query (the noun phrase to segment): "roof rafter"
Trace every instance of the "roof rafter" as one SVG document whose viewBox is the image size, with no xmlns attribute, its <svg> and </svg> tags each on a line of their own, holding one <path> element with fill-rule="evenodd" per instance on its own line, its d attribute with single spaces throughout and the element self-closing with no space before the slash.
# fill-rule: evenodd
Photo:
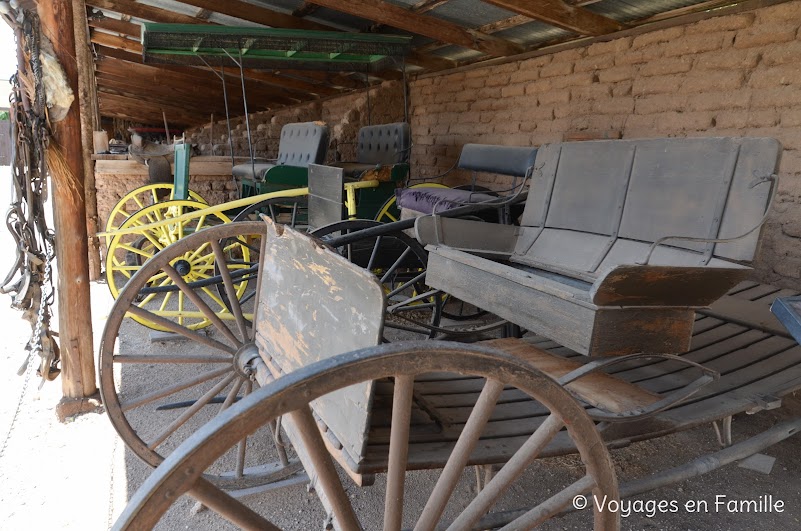
<svg viewBox="0 0 801 531">
<path fill-rule="evenodd" d="M 244 69 L 244 77 L 251 80 L 258 81 L 289 90 L 297 91 L 320 96 L 326 96 L 335 94 L 340 91 L 329 86 L 306 82 L 285 76 L 281 76 L 268 72 L 250 69 Z M 140 42 L 99 32 L 92 32 L 92 42 L 103 46 L 125 50 L 137 54 L 141 59 L 142 49 Z M 138 39 L 141 26 L 127 22 L 137 28 L 135 29 L 128 28 L 130 32 L 124 34 Z M 229 68 L 225 75 L 239 78 L 239 72 Z M 194 70 L 208 71 L 204 68 L 188 67 L 176 67 L 176 70 L 190 68 Z M 90 20 L 90 26 L 105 29 L 100 26 L 95 26 Z"/>
<path fill-rule="evenodd" d="M 342 31 L 338 28 L 291 15 L 288 15 L 268 8 L 237 0 L 227 0 L 223 2 L 216 0 L 178 0 L 184 4 L 212 11 L 269 27 L 325 31 Z M 411 53 L 407 62 L 429 69 L 442 69 L 454 66 L 453 62 L 446 59 L 423 56 Z M 315 2 L 307 2 L 307 4 L 318 4 Z"/>
<path fill-rule="evenodd" d="M 501 56 L 512 55 L 523 52 L 524 48 L 519 44 L 466 28 L 438 18 L 416 13 L 408 9 L 380 0 L 311 0 L 314 4 L 371 20 L 377 23 L 389 26 L 432 38 L 441 41 L 480 51 L 492 56 Z"/>
<path fill-rule="evenodd" d="M 581 8 L 568 5 L 562 0 L 482 0 L 488 3 L 531 18 L 537 20 L 584 35 L 601 35 L 625 29 L 626 26 L 616 21 Z"/>
</svg>

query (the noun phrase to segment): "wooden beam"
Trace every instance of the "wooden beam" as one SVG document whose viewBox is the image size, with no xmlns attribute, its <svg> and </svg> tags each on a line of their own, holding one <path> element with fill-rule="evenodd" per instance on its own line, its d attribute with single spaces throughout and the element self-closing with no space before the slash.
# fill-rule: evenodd
<svg viewBox="0 0 801 531">
<path fill-rule="evenodd" d="M 190 102 L 176 100 L 157 93 L 149 93 L 147 97 L 143 97 L 137 92 L 131 90 L 131 87 L 118 83 L 108 83 L 110 84 L 100 86 L 98 90 L 103 97 L 108 94 L 128 98 L 135 101 L 142 107 L 156 109 L 170 113 L 174 116 L 191 121 L 198 121 L 203 120 L 196 111 L 197 107 Z"/>
<path fill-rule="evenodd" d="M 97 28 L 135 38 L 139 41 L 141 33 L 141 26 L 138 24 L 104 16 L 102 17 L 94 17 L 88 19 L 88 25 L 93 28 Z"/>
<path fill-rule="evenodd" d="M 253 69 L 245 69 L 245 79 L 261 82 L 290 92 L 286 96 L 301 99 L 307 99 L 311 96 L 327 96 L 341 92 L 335 88 L 306 82 L 300 80 Z M 143 63 L 141 58 L 142 52 L 141 44 L 137 41 L 101 32 L 92 32 L 92 42 L 101 46 L 126 51 L 132 55 L 136 55 L 139 60 L 134 62 Z M 194 72 L 210 72 L 206 67 L 198 67 L 175 65 L 168 66 L 172 71 L 190 74 Z M 235 77 L 238 81 L 240 77 L 238 69 L 228 68 L 225 72 L 226 76 Z"/>
<path fill-rule="evenodd" d="M 129 0 L 87 0 L 86 2 L 89 6 L 122 14 L 128 15 L 132 17 L 155 22 L 193 24 L 201 21 L 195 17 L 181 14 Z"/>
<path fill-rule="evenodd" d="M 561 0 L 483 0 L 486 2 L 519 14 L 583 35 L 601 35 L 625 29 L 626 25 L 584 9 L 567 5 Z"/>
<path fill-rule="evenodd" d="M 435 9 L 440 6 L 445 4 L 451 0 L 422 0 L 411 7 L 411 11 L 415 13 L 421 14 Z"/>
<path fill-rule="evenodd" d="M 162 112 L 165 112 L 170 123 L 180 127 L 202 124 L 208 119 L 188 112 L 184 109 L 144 101 L 134 96 L 121 94 L 105 90 L 99 90 L 99 96 L 102 115 L 108 116 L 114 112 L 118 112 L 127 116 L 136 116 L 145 123 L 155 125 L 163 125 Z"/>
<path fill-rule="evenodd" d="M 332 27 L 290 15 L 262 6 L 238 0 L 180 0 L 181 3 L 223 14 L 243 20 L 258 23 L 267 27 L 331 31 Z"/>
<path fill-rule="evenodd" d="M 168 86 L 148 86 L 148 82 L 138 78 L 134 80 L 115 74 L 97 73 L 98 89 L 109 88 L 118 91 L 130 92 L 146 95 L 142 98 L 153 101 L 161 100 L 160 103 L 173 104 L 191 109 L 197 109 L 199 101 L 203 101 L 203 107 L 206 113 L 213 112 L 224 112 L 224 103 L 221 98 L 209 97 L 202 99 L 200 92 L 191 92 L 184 87 Z"/>
<path fill-rule="evenodd" d="M 98 72 L 103 72 L 128 76 L 132 78 L 135 76 L 154 85 L 171 86 L 184 86 L 193 85 L 201 89 L 208 95 L 219 95 L 219 101 L 222 101 L 222 93 L 221 82 L 213 73 L 197 69 L 192 72 L 174 72 L 170 66 L 161 66 L 132 63 L 120 64 L 115 59 L 104 59 L 97 64 Z M 248 99 L 257 98 L 262 101 L 268 99 L 277 104 L 292 104 L 298 101 L 286 97 L 281 93 L 270 87 L 246 81 L 246 88 Z M 229 101 L 242 103 L 241 91 L 237 83 L 237 87 L 229 86 Z M 195 103 L 202 104 L 202 98 Z"/>
<path fill-rule="evenodd" d="M 78 74 L 77 78 L 79 91 L 79 103 L 83 165 L 84 172 L 83 176 L 84 184 L 89 275 L 90 282 L 101 279 L 100 243 L 97 236 L 99 219 L 98 217 L 94 167 L 91 157 L 93 150 L 93 135 L 95 119 L 93 103 L 94 97 L 93 93 L 96 89 L 93 59 L 89 43 L 85 0 L 71 0 L 74 26 L 75 54 Z"/>
<path fill-rule="evenodd" d="M 86 399 L 97 393 L 94 359 L 89 276 L 86 216 L 84 190 L 84 176 L 79 105 L 76 100 L 69 108 L 65 119 L 51 122 L 52 137 L 47 152 L 47 160 L 52 182 L 54 224 L 56 231 L 56 253 L 58 264 L 59 339 L 61 356 L 63 398 L 58 410 L 68 416 L 76 405 L 79 412 Z M 41 23 L 41 29 L 52 45 L 56 58 L 62 67 L 73 94 L 79 97 L 77 82 L 78 74 L 75 59 L 75 42 L 71 0 L 53 0 L 38 3 L 37 10 Z"/>
<path fill-rule="evenodd" d="M 118 49 L 142 56 L 142 46 L 140 42 L 126 37 L 93 30 L 90 33 L 91 42 L 104 46 Z"/>
<path fill-rule="evenodd" d="M 492 33 L 531 22 L 530 18 L 523 15 L 517 15 L 512 17 L 484 25 L 478 28 L 478 31 L 485 33 Z M 441 48 L 446 45 L 440 42 L 434 42 L 417 48 L 416 51 L 422 55 Z"/>
<path fill-rule="evenodd" d="M 506 56 L 520 53 L 525 49 L 518 44 L 457 25 L 439 18 L 414 13 L 408 9 L 380 0 L 313 0 L 314 4 L 375 21 L 375 22 L 421 35 L 445 42 L 480 51 L 492 56 Z"/>
<path fill-rule="evenodd" d="M 319 9 L 319 6 L 304 1 L 292 12 L 292 16 L 300 18 L 311 15 Z"/>
</svg>

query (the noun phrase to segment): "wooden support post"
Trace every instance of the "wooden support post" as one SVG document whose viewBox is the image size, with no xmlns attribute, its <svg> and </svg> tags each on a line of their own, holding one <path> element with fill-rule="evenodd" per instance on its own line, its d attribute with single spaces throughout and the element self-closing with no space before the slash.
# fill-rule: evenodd
<svg viewBox="0 0 801 531">
<path fill-rule="evenodd" d="M 86 219 L 88 246 L 89 276 L 90 281 L 99 280 L 101 276 L 101 263 L 99 247 L 99 238 L 95 235 L 98 231 L 98 218 L 94 166 L 91 156 L 93 149 L 93 137 L 94 125 L 97 121 L 94 116 L 93 95 L 95 91 L 94 74 L 94 66 L 89 45 L 89 39 L 85 0 L 72 0 L 72 7 L 76 47 L 75 52 L 78 74 L 78 84 L 82 150 L 83 157 Z"/>
<path fill-rule="evenodd" d="M 52 137 L 47 157 L 52 183 L 56 237 L 56 254 L 58 262 L 58 283 L 59 333 L 62 362 L 62 382 L 63 398 L 58 408 L 59 416 L 63 417 L 83 411 L 92 404 L 88 398 L 97 393 L 94 362 L 86 229 L 86 212 L 84 202 L 84 175 L 79 106 L 77 101 L 71 105 L 65 119 L 52 123 Z M 52 0 L 48 2 L 38 2 L 37 7 L 42 33 L 51 41 L 56 56 L 77 99 L 79 95 L 77 83 L 78 73 L 75 58 L 75 43 L 71 0 Z"/>
</svg>

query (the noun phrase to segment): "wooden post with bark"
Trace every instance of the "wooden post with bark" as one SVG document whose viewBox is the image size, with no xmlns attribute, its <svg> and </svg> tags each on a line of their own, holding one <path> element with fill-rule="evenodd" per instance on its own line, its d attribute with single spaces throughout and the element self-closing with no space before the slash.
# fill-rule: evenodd
<svg viewBox="0 0 801 531">
<path fill-rule="evenodd" d="M 47 157 L 52 182 L 58 280 L 59 336 L 61 353 L 63 398 L 57 409 L 61 418 L 87 410 L 97 403 L 88 399 L 97 393 L 94 361 L 88 259 L 88 252 L 84 184 L 84 167 L 79 106 L 78 73 L 75 57 L 75 42 L 71 0 L 51 0 L 37 4 L 42 34 L 49 39 L 76 98 L 64 119 L 52 124 L 52 137 Z"/>
<path fill-rule="evenodd" d="M 97 121 L 94 115 L 93 100 L 93 92 L 95 92 L 94 75 L 94 65 L 89 46 L 89 39 L 85 0 L 72 0 L 73 21 L 74 25 L 75 55 L 77 66 L 77 78 L 79 101 L 84 178 L 86 218 L 88 245 L 89 277 L 90 281 L 99 280 L 101 275 L 101 267 L 99 247 L 99 238 L 95 235 L 98 231 L 98 218 L 94 167 L 91 156 L 93 151 L 93 137 L 94 125 Z"/>
</svg>

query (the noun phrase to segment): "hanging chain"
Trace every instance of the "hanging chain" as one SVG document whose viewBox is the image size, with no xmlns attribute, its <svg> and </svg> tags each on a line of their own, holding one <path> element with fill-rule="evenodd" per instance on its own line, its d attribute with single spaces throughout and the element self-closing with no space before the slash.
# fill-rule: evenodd
<svg viewBox="0 0 801 531">
<path fill-rule="evenodd" d="M 13 293 L 12 307 L 23 311 L 24 318 L 32 324 L 32 335 L 25 348 L 27 355 L 18 373 L 23 375 L 31 363 L 38 365 L 37 371 L 43 382 L 56 378 L 59 373 L 59 349 L 55 340 L 56 334 L 50 330 L 51 307 L 54 301 L 54 290 L 52 280 L 52 267 L 55 233 L 47 227 L 45 216 L 45 204 L 48 195 L 46 153 L 50 131 L 46 115 L 46 106 L 40 56 L 40 31 L 38 16 L 24 11 L 24 17 L 19 27 L 23 37 L 18 45 L 22 46 L 29 68 L 20 65 L 20 71 L 11 79 L 12 91 L 10 102 L 13 144 L 12 167 L 14 194 L 6 219 L 6 225 L 16 243 L 16 261 L 0 287 L 1 293 Z M 38 357 L 38 363 L 33 362 Z"/>
</svg>

